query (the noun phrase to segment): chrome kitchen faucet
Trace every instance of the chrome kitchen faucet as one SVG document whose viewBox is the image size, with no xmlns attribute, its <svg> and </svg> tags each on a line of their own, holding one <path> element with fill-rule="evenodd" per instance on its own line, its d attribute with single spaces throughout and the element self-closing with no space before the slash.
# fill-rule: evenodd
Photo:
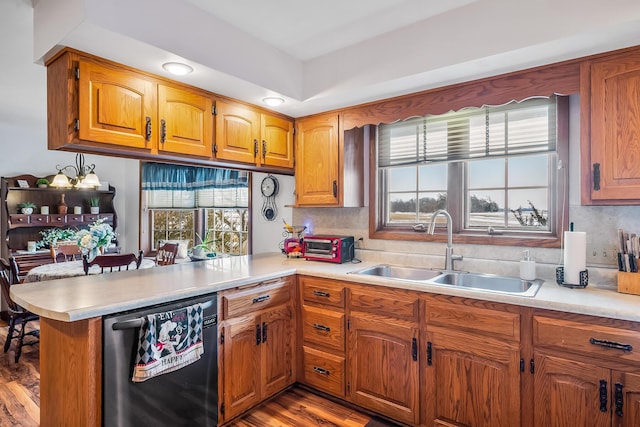
<svg viewBox="0 0 640 427">
<path fill-rule="evenodd" d="M 453 261 L 460 260 L 464 259 L 462 255 L 457 255 L 453 254 L 452 231 L 452 220 L 450 215 L 445 209 L 441 209 L 434 212 L 428 230 L 428 234 L 433 235 L 435 230 L 435 223 L 436 217 L 440 214 L 444 215 L 446 219 L 447 231 L 447 245 L 445 255 L 445 271 L 453 271 Z"/>
</svg>

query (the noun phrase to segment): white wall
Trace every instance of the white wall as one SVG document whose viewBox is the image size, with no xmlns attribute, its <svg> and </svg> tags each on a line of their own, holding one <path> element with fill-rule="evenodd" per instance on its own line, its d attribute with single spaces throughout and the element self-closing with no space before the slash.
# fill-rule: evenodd
<svg viewBox="0 0 640 427">
<path fill-rule="evenodd" d="M 275 198 L 278 213 L 273 221 L 267 221 L 261 214 L 264 200 L 260 190 L 261 182 L 268 174 L 255 172 L 252 178 L 252 193 L 253 197 L 252 212 L 252 249 L 254 254 L 266 252 L 276 252 L 280 250 L 279 245 L 286 238 L 283 234 L 284 226 L 282 219 L 285 219 L 289 223 L 293 222 L 292 215 L 292 208 L 287 206 L 291 206 L 294 202 L 295 181 L 293 176 L 279 175 L 274 175 L 278 181 L 279 185 L 279 191 Z"/>
</svg>

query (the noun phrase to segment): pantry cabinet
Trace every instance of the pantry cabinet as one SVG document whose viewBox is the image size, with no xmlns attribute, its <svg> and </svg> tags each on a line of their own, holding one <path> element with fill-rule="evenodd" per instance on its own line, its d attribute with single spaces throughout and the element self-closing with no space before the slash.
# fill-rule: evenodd
<svg viewBox="0 0 640 427">
<path fill-rule="evenodd" d="M 640 200 L 640 122 L 638 118 L 640 114 L 640 49 L 635 48 L 587 61 L 582 64 L 581 110 L 582 166 L 583 171 L 582 204 L 637 204 Z"/>
<path fill-rule="evenodd" d="M 270 115 L 242 104 L 219 100 L 216 104 L 216 135 L 215 154 L 217 159 L 254 164 L 259 167 L 269 167 L 269 166 L 293 169 L 293 121 Z"/>
<path fill-rule="evenodd" d="M 221 316 L 219 327 L 219 363 L 220 367 L 219 384 L 220 418 L 225 421 L 234 417 L 292 384 L 295 378 L 293 374 L 295 341 L 293 313 L 293 278 L 283 278 L 269 282 L 227 291 L 221 293 L 219 312 Z"/>
</svg>

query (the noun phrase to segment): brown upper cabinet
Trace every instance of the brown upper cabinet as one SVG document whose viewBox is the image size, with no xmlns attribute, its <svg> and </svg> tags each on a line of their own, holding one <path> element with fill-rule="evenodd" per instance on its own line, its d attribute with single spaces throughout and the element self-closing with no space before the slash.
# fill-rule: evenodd
<svg viewBox="0 0 640 427">
<path fill-rule="evenodd" d="M 206 92 L 154 79 L 147 75 L 91 57 L 87 57 L 68 51 L 56 58 L 48 67 L 49 149 L 68 148 L 115 154 L 134 152 L 156 154 L 161 152 L 211 158 L 213 141 L 213 97 Z"/>
<path fill-rule="evenodd" d="M 216 106 L 216 133 L 215 154 L 218 159 L 236 162 L 254 163 L 258 166 L 272 166 L 292 169 L 294 164 L 293 149 L 293 121 L 266 114 L 245 105 L 229 102 L 217 101 Z"/>
<path fill-rule="evenodd" d="M 635 48 L 582 63 L 581 116 L 581 127 L 583 160 L 582 165 L 583 185 L 582 204 L 637 204 L 640 200 L 640 119 L 640 49 Z"/>
<path fill-rule="evenodd" d="M 296 120 L 296 206 L 357 207 L 364 206 L 364 160 L 368 145 L 368 127 L 359 128 L 341 133 L 340 119 L 338 113 L 329 113 Z"/>
<path fill-rule="evenodd" d="M 266 169 L 291 173 L 293 169 L 293 119 L 222 97 L 215 94 L 71 49 L 65 49 L 47 63 L 48 117 L 48 149 L 90 152 L 141 159 L 182 161 L 213 166 L 233 166 L 251 169 Z M 214 143 L 219 152 L 214 155 Z M 219 114 L 215 119 L 216 108 Z"/>
</svg>

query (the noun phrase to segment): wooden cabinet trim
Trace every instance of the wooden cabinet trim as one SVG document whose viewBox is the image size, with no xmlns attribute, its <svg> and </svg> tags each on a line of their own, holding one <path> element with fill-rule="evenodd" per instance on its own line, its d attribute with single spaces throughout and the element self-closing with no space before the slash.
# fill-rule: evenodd
<svg viewBox="0 0 640 427">
<path fill-rule="evenodd" d="M 345 397 L 345 358 L 343 357 L 321 351 L 307 346 L 303 346 L 302 357 L 302 382 L 306 384 L 340 397 Z"/>
<path fill-rule="evenodd" d="M 345 315 L 342 313 L 311 306 L 302 306 L 302 310 L 301 320 L 303 341 L 308 344 L 323 349 L 331 349 L 338 352 L 344 352 L 345 348 Z"/>
<path fill-rule="evenodd" d="M 318 304 L 324 306 L 330 306 L 338 308 L 344 308 L 345 304 L 345 283 L 308 276 L 299 276 L 299 280 L 302 298 L 305 303 Z"/>
<path fill-rule="evenodd" d="M 291 298 L 291 293 L 290 280 L 284 279 L 271 284 L 254 287 L 245 290 L 233 291 L 222 293 L 222 319 L 227 319 L 253 313 L 288 302 Z"/>
<path fill-rule="evenodd" d="M 349 307 L 351 312 L 362 312 L 404 320 L 410 322 L 417 322 L 419 317 L 420 306 L 418 293 L 399 289 L 387 288 L 383 290 L 355 285 L 350 288 L 350 292 Z"/>
</svg>

